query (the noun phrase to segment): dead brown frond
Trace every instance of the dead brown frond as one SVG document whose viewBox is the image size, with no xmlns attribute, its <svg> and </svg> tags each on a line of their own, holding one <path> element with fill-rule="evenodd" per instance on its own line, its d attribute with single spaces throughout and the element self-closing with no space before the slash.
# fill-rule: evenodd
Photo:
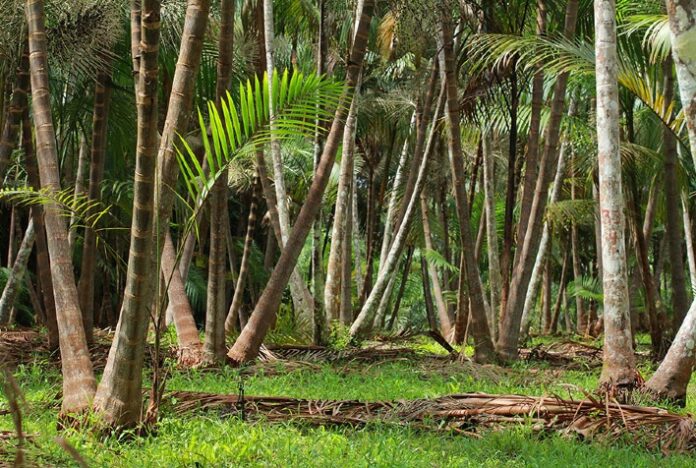
<svg viewBox="0 0 696 468">
<path fill-rule="evenodd" d="M 652 449 L 658 449 L 664 452 L 689 451 L 696 448 L 696 434 L 693 417 L 671 413 L 659 408 L 620 404 L 614 400 L 602 400 L 595 397 L 585 400 L 564 399 L 557 397 L 538 397 L 514 395 L 494 395 L 473 393 L 444 396 L 439 398 L 402 401 L 368 402 L 353 400 L 309 400 L 292 398 L 222 395 L 193 392 L 172 392 L 168 397 L 179 414 L 193 411 L 217 409 L 231 415 L 242 413 L 250 417 L 262 417 L 270 421 L 303 421 L 311 424 L 359 426 L 374 422 L 389 423 L 441 430 L 446 430 L 469 435 L 486 428 L 494 428 L 523 424 L 531 425 L 535 430 L 552 431 L 578 436 L 588 440 L 601 438 L 611 440 L 628 439 Z"/>
</svg>

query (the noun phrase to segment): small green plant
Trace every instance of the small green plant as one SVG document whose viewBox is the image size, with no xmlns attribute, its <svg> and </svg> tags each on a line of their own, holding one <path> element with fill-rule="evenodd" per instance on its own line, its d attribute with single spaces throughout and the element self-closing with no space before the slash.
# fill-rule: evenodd
<svg viewBox="0 0 696 468">
<path fill-rule="evenodd" d="M 351 341 L 350 331 L 350 327 L 337 321 L 333 321 L 330 326 L 329 342 L 329 346 L 334 349 L 341 350 L 346 348 L 350 345 Z"/>
</svg>

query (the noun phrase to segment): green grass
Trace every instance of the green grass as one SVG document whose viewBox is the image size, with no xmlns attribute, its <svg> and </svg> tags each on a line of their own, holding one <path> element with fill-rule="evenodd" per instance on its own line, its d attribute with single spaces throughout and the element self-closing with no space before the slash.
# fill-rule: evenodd
<svg viewBox="0 0 696 468">
<path fill-rule="evenodd" d="M 90 434 L 71 430 L 61 434 L 94 466 L 140 467 L 229 466 L 493 466 L 517 467 L 550 466 L 695 466 L 696 458 L 680 455 L 664 456 L 637 446 L 583 441 L 554 434 L 540 435 L 523 426 L 496 432 L 482 432 L 480 439 L 373 423 L 364 428 L 323 428 L 294 423 L 245 422 L 213 412 L 176 416 L 165 405 L 155 436 L 126 436 L 101 440 Z M 438 365 L 426 362 L 397 361 L 375 364 L 326 365 L 287 369 L 280 365 L 244 379 L 245 392 L 250 395 L 277 395 L 308 398 L 381 400 L 433 397 L 459 392 L 582 395 L 581 388 L 593 389 L 596 384 L 599 370 L 565 371 L 538 364 L 520 363 L 506 369 L 454 363 Z M 15 374 L 25 396 L 24 413 L 25 432 L 38 435 L 28 449 L 27 458 L 40 466 L 70 466 L 74 461 L 55 443 L 60 375 L 56 369 L 39 360 L 36 364 L 18 368 Z M 220 393 L 237 393 L 240 374 L 231 368 L 218 371 L 173 372 L 168 384 L 169 390 L 191 390 Z M 0 463 L 12 460 L 14 448 L 9 442 L 0 442 Z M 10 416 L 0 416 L 0 430 L 13 430 Z M 696 396 L 691 389 L 687 411 L 694 412 Z"/>
</svg>

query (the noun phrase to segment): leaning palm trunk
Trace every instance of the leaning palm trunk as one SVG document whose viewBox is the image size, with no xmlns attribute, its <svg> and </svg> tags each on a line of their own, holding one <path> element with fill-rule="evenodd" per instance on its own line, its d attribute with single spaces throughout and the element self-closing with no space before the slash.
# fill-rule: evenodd
<svg viewBox="0 0 696 468">
<path fill-rule="evenodd" d="M 351 259 L 343 257 L 343 243 L 351 241 L 346 236 L 346 230 L 348 222 L 349 206 L 351 202 L 351 194 L 353 174 L 354 137 L 357 109 L 357 96 L 354 95 L 346 123 L 343 138 L 343 147 L 334 216 L 324 293 L 324 302 L 327 320 L 335 320 L 339 319 L 342 263 L 346 262 L 350 263 Z"/>
<path fill-rule="evenodd" d="M 399 193 L 401 187 L 404 181 L 405 168 L 408 158 L 409 140 L 410 134 L 412 134 L 416 125 L 416 112 L 414 111 L 410 121 L 409 134 L 405 140 L 402 149 L 396 170 L 393 186 L 391 190 L 389 200 L 384 227 L 380 257 L 380 265 L 384 264 L 387 256 L 393 235 L 394 221 L 398 207 Z"/>
<path fill-rule="evenodd" d="M 518 344 L 525 299 L 542 235 L 544 214 L 547 203 L 551 175 L 559 155 L 558 145 L 569 73 L 561 73 L 556 80 L 549 119 L 546 129 L 544 150 L 539 165 L 539 173 L 536 183 L 536 188 L 524 238 L 519 240 L 522 244 L 515 254 L 513 273 L 506 304 L 501 317 L 497 350 L 500 356 L 505 359 L 516 359 L 518 355 Z M 575 34 L 578 13 L 578 0 L 568 0 L 565 15 L 564 36 L 570 40 Z"/>
<path fill-rule="evenodd" d="M 179 55 L 173 79 L 164 127 L 161 134 L 157 159 L 157 174 L 155 192 L 155 206 L 157 210 L 156 228 L 157 232 L 157 250 L 161 251 L 165 234 L 168 228 L 174 200 L 176 183 L 179 172 L 175 148 L 180 135 L 186 131 L 192 107 L 198 69 L 200 64 L 204 37 L 207 28 L 210 0 L 188 0 Z"/>
<path fill-rule="evenodd" d="M 491 137 L 488 133 L 482 132 L 481 139 L 483 158 L 484 200 L 488 254 L 489 271 L 490 293 L 490 304 L 488 322 L 490 328 L 493 335 L 493 339 L 497 338 L 498 320 L 498 315 L 500 304 L 502 279 L 501 274 L 497 235 L 495 201 L 495 165 L 494 156 L 491 147 Z"/>
<path fill-rule="evenodd" d="M 520 205 L 520 217 L 518 225 L 517 240 L 524 240 L 532 208 L 537 179 L 539 172 L 539 146 L 541 130 L 541 115 L 544 102 L 544 72 L 540 68 L 534 75 L 532 87 L 532 96 L 530 124 L 526 158 L 524 180 Z M 537 0 L 537 25 L 536 34 L 541 37 L 546 33 L 546 9 L 545 0 Z"/>
<path fill-rule="evenodd" d="M 598 159 L 602 244 L 604 307 L 604 354 L 601 384 L 609 388 L 630 387 L 635 385 L 637 376 L 631 334 L 626 266 L 625 241 L 625 222 L 620 153 L 618 76 L 618 60 L 616 50 L 615 0 L 595 0 L 595 25 L 597 120 Z"/>
<path fill-rule="evenodd" d="M 371 330 L 377 310 L 381 303 L 386 300 L 388 303 L 388 298 L 391 294 L 390 284 L 406 243 L 411 221 L 416 209 L 416 205 L 425 182 L 425 172 L 434 141 L 438 131 L 437 121 L 440 115 L 443 101 L 442 96 L 438 103 L 433 118 L 429 136 L 418 171 L 411 198 L 407 202 L 401 223 L 394 237 L 385 262 L 381 267 L 374 285 L 367 298 L 360 312 L 350 328 L 350 337 L 361 337 Z"/>
<path fill-rule="evenodd" d="M 22 242 L 16 256 L 15 260 L 1 296 L 0 297 L 0 327 L 9 325 L 10 314 L 19 291 L 19 287 L 26 272 L 28 262 L 33 246 L 36 235 L 33 218 L 30 217 Z"/>
<path fill-rule="evenodd" d="M 45 220 L 58 325 L 62 360 L 63 388 L 62 412 L 82 411 L 88 408 L 93 397 L 96 384 L 84 332 L 70 253 L 66 224 L 59 206 L 52 201 L 44 205 Z M 47 57 L 47 43 L 44 22 L 44 6 L 42 0 L 26 0 L 26 11 L 28 27 L 33 115 L 36 132 L 37 157 L 42 188 L 54 194 L 60 190 L 60 182 L 55 134 L 51 115 Z"/>
<path fill-rule="evenodd" d="M 100 72 L 97 77 L 94 94 L 94 103 L 91 154 L 89 177 L 88 196 L 90 201 L 97 201 L 100 197 L 100 187 L 104 173 L 107 137 L 107 124 L 111 93 L 111 77 L 109 73 Z M 83 316 L 85 331 L 88 342 L 93 342 L 94 302 L 94 297 L 97 250 L 96 233 L 92 227 L 85 228 L 80 279 L 78 283 L 78 293 Z"/>
<path fill-rule="evenodd" d="M 696 359 L 695 347 L 696 339 L 696 301 L 694 301 L 681 325 L 677 334 L 666 355 L 657 370 L 646 384 L 646 389 L 658 397 L 677 401 L 683 404 L 686 399 L 687 388 Z"/>
<path fill-rule="evenodd" d="M 245 286 L 250 272 L 251 251 L 253 243 L 253 236 L 256 224 L 257 214 L 257 201 L 260 183 L 260 177 L 256 175 L 252 192 L 252 199 L 250 204 L 248 220 L 241 262 L 239 268 L 239 272 L 235 286 L 233 298 L 224 324 L 226 333 L 229 334 L 233 331 L 235 324 L 238 318 L 242 329 L 246 324 L 246 318 L 240 315 Z"/>
<path fill-rule="evenodd" d="M 445 338 L 449 339 L 453 330 L 453 324 L 451 321 L 443 295 L 439 276 L 434 264 L 426 261 L 426 269 L 433 287 L 431 292 L 426 278 L 423 279 L 425 289 L 433 296 L 437 309 L 437 315 L 439 320 L 441 333 Z M 430 225 L 428 203 L 423 191 L 420 197 L 420 204 L 423 228 L 423 233 L 425 248 L 429 251 L 434 251 L 434 247 L 432 237 L 432 233 Z"/>
<path fill-rule="evenodd" d="M 693 36 L 696 32 L 696 0 L 666 0 L 672 35 L 672 51 L 677 73 L 681 100 L 686 119 L 692 156 L 696 161 L 696 59 L 693 55 Z M 676 336 L 666 355 L 658 369 L 646 385 L 648 390 L 659 396 L 683 401 L 696 357 L 694 349 L 696 341 L 696 301 L 694 301 L 682 323 Z M 696 262 L 694 258 L 690 218 L 688 211 L 688 204 L 686 196 L 682 195 L 684 225 L 687 241 L 688 256 L 692 286 L 696 283 Z"/>
<path fill-rule="evenodd" d="M 314 179 L 287 242 L 249 321 L 228 354 L 233 361 L 240 363 L 253 359 L 257 354 L 279 306 L 283 292 L 289 280 L 313 222 L 321 207 L 322 198 L 329 179 L 343 131 L 343 123 L 348 111 L 347 107 L 350 97 L 349 90 L 356 86 L 365 54 L 374 1 L 366 0 L 357 28 L 346 75 L 347 90 L 342 96 L 324 147 L 320 163 L 316 169 Z"/>
<path fill-rule="evenodd" d="M 160 4 L 158 0 L 142 0 L 142 33 L 137 106 L 138 118 L 136 164 L 134 183 L 134 198 L 130 248 L 124 297 L 116 332 L 94 403 L 106 423 L 113 426 L 133 426 L 139 421 L 142 402 L 142 370 L 146 336 L 151 307 L 153 303 L 155 280 L 160 276 L 153 273 L 153 241 L 155 212 L 154 197 L 155 172 L 157 152 L 157 106 L 158 58 L 160 27 Z"/>
<path fill-rule="evenodd" d="M 549 229 L 548 221 L 544 221 L 542 235 L 527 293 L 526 294 L 520 332 L 524 338 L 528 335 L 531 323 L 531 316 L 534 305 L 541 281 L 541 274 L 543 265 L 549 249 L 550 230 Z M 563 138 L 559 154 L 559 158 L 551 190 L 550 198 L 549 202 L 552 204 L 558 202 L 560 198 L 563 179 L 567 162 L 568 142 Z M 576 100 L 572 98 L 567 115 L 571 117 L 575 114 L 576 104 Z"/>
<path fill-rule="evenodd" d="M 189 301 L 186 295 L 184 283 L 176 267 L 177 254 L 169 232 L 167 231 L 161 259 L 162 278 L 165 285 L 169 301 L 169 308 L 172 312 L 172 317 L 176 332 L 178 348 L 178 364 L 182 367 L 196 367 L 202 359 L 202 345 Z"/>
<path fill-rule="evenodd" d="M 79 199 L 85 195 L 86 187 L 85 189 L 86 175 L 89 163 L 88 156 L 88 144 L 83 134 L 79 137 L 78 165 L 75 178 L 72 206 L 71 208 L 72 212 L 70 217 L 69 226 L 69 245 L 73 248 L 79 231 L 77 223 L 78 218 L 76 209 Z M 92 341 L 91 340 L 88 333 L 88 341 Z M 96 95 L 95 97 L 95 109 L 96 107 Z M 84 308 L 83 313 L 84 316 Z"/>
<path fill-rule="evenodd" d="M 443 18 L 440 38 L 442 46 L 440 59 L 443 82 L 443 87 L 446 91 L 447 121 L 449 125 L 448 144 L 456 207 L 459 224 L 463 268 L 460 272 L 458 314 L 463 316 L 468 307 L 470 314 L 469 322 L 475 350 L 474 359 L 479 362 L 488 362 L 495 356 L 489 327 L 487 322 L 485 304 L 478 266 L 474 254 L 475 245 L 471 235 L 469 203 L 467 198 L 464 168 L 465 167 L 460 134 L 460 117 L 457 84 L 456 62 L 451 25 L 448 18 Z M 466 295 L 468 300 L 463 300 Z"/>
<path fill-rule="evenodd" d="M 522 320 L 521 329 L 521 333 L 524 338 L 528 335 L 531 322 L 532 312 L 542 277 L 542 269 L 549 251 L 550 243 L 550 227 L 547 220 L 543 227 L 542 237 L 536 259 L 529 288 L 525 298 L 525 307 Z M 561 189 L 566 163 L 566 152 L 568 148 L 567 141 L 562 141 L 559 159 L 552 189 L 550 203 L 556 203 L 560 197 Z"/>
<path fill-rule="evenodd" d="M 274 137 L 274 119 L 275 111 L 274 106 L 272 77 L 274 72 L 274 33 L 273 0 L 263 0 L 264 37 L 264 41 L 269 89 L 269 110 L 271 117 L 271 140 L 270 149 L 273 173 L 276 203 L 281 239 L 281 247 L 285 247 L 291 228 L 289 209 L 287 203 L 288 197 L 283 172 L 283 163 L 279 139 Z M 291 292 L 295 306 L 300 317 L 310 324 L 314 321 L 314 301 L 306 286 L 297 272 L 294 272 L 291 279 Z M 321 320 L 320 325 L 323 330 L 325 321 Z"/>
<path fill-rule="evenodd" d="M 49 257 L 44 218 L 44 210 L 42 206 L 35 206 L 31 211 L 36 233 L 36 258 L 38 274 L 39 289 L 41 293 L 46 317 L 46 323 L 48 331 L 48 345 L 50 352 L 59 349 L 59 336 Z M 28 108 L 25 107 L 22 120 L 22 145 L 25 156 L 25 168 L 27 175 L 27 181 L 34 190 L 39 190 L 41 186 L 39 178 L 39 174 L 36 157 Z"/>
</svg>

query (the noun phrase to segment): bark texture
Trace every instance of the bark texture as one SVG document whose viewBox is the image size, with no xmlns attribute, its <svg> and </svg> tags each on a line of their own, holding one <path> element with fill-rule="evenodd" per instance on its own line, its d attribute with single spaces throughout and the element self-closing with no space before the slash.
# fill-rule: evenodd
<svg viewBox="0 0 696 468">
<path fill-rule="evenodd" d="M 604 306 L 604 358 L 600 384 L 610 388 L 632 387 L 636 381 L 635 359 L 632 344 L 625 245 L 625 222 L 620 153 L 620 111 L 618 91 L 618 60 L 616 46 L 615 0 L 595 0 L 595 45 L 596 65 L 597 125 L 600 213 L 602 241 L 602 251 Z"/>
<path fill-rule="evenodd" d="M 157 131 L 157 109 L 158 65 L 160 27 L 160 2 L 156 0 L 142 0 L 142 13 L 139 80 L 136 100 L 138 124 L 137 133 L 136 167 L 134 181 L 134 197 L 130 247 L 124 297 L 115 336 L 110 349 L 104 373 L 96 395 L 94 405 L 106 424 L 112 426 L 134 426 L 140 420 L 142 401 L 142 370 L 146 335 L 154 298 L 154 287 L 159 275 L 153 274 L 153 251 L 155 208 L 154 202 L 155 174 L 158 138 Z"/>
<path fill-rule="evenodd" d="M 63 390 L 62 411 L 66 413 L 86 410 L 91 403 L 96 385 L 84 331 L 72 263 L 65 220 L 57 203 L 48 203 L 44 205 L 45 221 L 60 342 L 62 360 Z M 44 22 L 44 5 L 42 0 L 26 0 L 26 11 L 29 39 L 29 55 L 34 126 L 36 132 L 37 158 L 42 188 L 54 193 L 61 191 L 55 133 L 51 115 L 47 55 L 47 41 Z"/>
</svg>

